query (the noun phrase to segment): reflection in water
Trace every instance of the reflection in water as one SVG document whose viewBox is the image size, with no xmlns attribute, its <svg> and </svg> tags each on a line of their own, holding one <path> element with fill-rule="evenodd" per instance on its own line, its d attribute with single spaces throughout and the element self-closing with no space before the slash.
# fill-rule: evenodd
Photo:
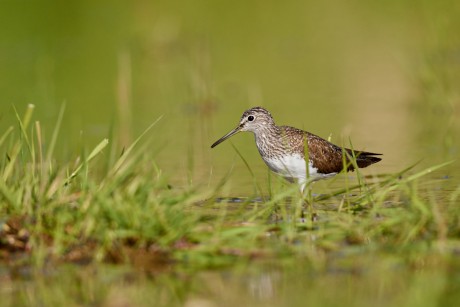
<svg viewBox="0 0 460 307">
<path fill-rule="evenodd" d="M 327 267 L 313 266 L 305 259 L 297 259 L 296 261 L 272 260 L 273 263 L 249 262 L 244 265 L 238 264 L 231 269 L 225 268 L 206 271 L 179 266 L 169 272 L 156 272 L 131 269 L 127 267 L 100 266 L 62 266 L 53 269 L 46 274 L 42 272 L 23 277 L 9 275 L 4 268 L 0 271 L 2 304 L 13 305 L 70 305 L 139 306 L 268 306 L 343 305 L 359 305 L 364 306 L 375 305 L 378 301 L 384 305 L 398 305 L 433 306 L 433 302 L 440 301 L 444 302 L 443 306 L 454 306 L 460 297 L 458 284 L 460 263 L 457 259 L 431 256 L 408 265 L 395 257 L 365 252 L 346 256 L 338 256 L 327 259 Z"/>
<path fill-rule="evenodd" d="M 259 301 L 263 301 L 268 300 L 275 298 L 276 294 L 277 281 L 279 280 L 279 274 L 272 272 L 266 272 L 254 277 L 249 277 L 248 284 L 248 289 L 251 296 L 255 299 Z"/>
</svg>

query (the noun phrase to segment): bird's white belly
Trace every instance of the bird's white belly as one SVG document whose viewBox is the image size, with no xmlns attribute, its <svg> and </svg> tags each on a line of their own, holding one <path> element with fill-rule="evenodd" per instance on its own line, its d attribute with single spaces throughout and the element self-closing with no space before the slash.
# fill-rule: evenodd
<svg viewBox="0 0 460 307">
<path fill-rule="evenodd" d="M 280 158 L 268 158 L 264 159 L 265 163 L 268 165 L 271 170 L 280 175 L 290 180 L 296 179 L 300 182 L 304 182 L 308 179 L 315 180 L 330 176 L 336 174 L 326 174 L 318 173 L 318 169 L 314 167 L 309 160 L 308 167 L 308 174 L 306 168 L 307 164 L 305 160 L 302 156 L 293 154 L 295 155 L 284 156 Z"/>
</svg>

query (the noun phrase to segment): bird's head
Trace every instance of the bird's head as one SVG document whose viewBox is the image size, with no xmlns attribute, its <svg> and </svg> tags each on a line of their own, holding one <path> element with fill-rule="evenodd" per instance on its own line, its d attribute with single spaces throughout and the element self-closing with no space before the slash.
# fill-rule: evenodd
<svg viewBox="0 0 460 307">
<path fill-rule="evenodd" d="M 211 145 L 211 149 L 237 133 L 241 131 L 249 131 L 255 133 L 264 129 L 271 126 L 275 125 L 274 121 L 270 113 L 265 109 L 261 107 L 254 107 L 244 112 L 237 127 L 222 137 Z"/>
</svg>

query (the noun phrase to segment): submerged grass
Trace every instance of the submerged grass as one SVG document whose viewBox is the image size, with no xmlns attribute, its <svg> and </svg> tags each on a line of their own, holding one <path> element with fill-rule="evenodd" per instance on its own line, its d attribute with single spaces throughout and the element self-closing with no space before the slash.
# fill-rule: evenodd
<svg viewBox="0 0 460 307">
<path fill-rule="evenodd" d="M 243 203 L 216 203 L 215 199 L 225 182 L 225 176 L 212 191 L 197 186 L 181 189 L 171 188 L 161 170 L 146 154 L 146 135 L 159 119 L 155 122 L 119 156 L 106 138 L 87 154 L 76 157 L 72 162 L 61 164 L 52 158 L 64 109 L 62 109 L 49 145 L 44 144 L 39 121 L 31 125 L 33 106 L 29 106 L 22 118 L 17 114 L 19 128 L 9 127 L 0 138 L 0 149 L 5 153 L 0 163 L 0 256 L 5 262 L 41 265 L 53 260 L 83 262 L 97 261 L 122 262 L 134 261 L 140 255 L 147 256 L 150 264 L 177 261 L 208 267 L 229 264 L 237 259 L 280 256 L 303 257 L 318 265 L 322 255 L 331 255 L 335 252 L 345 252 L 358 246 L 364 249 L 406 252 L 408 248 L 413 251 L 434 251 L 447 254 L 460 248 L 459 188 L 446 199 L 440 199 L 434 190 L 420 187 L 420 178 L 445 166 L 451 162 L 443 163 L 414 173 L 413 165 L 395 174 L 382 175 L 369 180 L 356 170 L 357 184 L 346 183 L 346 188 L 311 197 L 317 219 L 300 219 L 299 208 L 302 198 L 296 185 L 276 189 L 274 184 L 269 198 L 261 202 L 248 200 Z M 116 156 L 107 163 L 103 159 Z M 253 175 L 256 189 L 261 191 Z M 15 257 L 19 253 L 29 257 Z"/>
</svg>

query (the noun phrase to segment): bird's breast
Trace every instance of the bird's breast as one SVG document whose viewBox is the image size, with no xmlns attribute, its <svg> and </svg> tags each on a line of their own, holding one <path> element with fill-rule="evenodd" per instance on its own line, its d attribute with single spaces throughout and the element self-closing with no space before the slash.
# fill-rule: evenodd
<svg viewBox="0 0 460 307">
<path fill-rule="evenodd" d="M 290 154 L 292 155 L 287 155 L 275 157 L 267 157 L 263 158 L 265 162 L 271 170 L 280 175 L 287 178 L 298 179 L 303 179 L 307 178 L 307 163 L 301 155 L 295 154 Z M 309 168 L 309 174 L 313 175 L 317 173 L 317 169 L 313 168 L 312 164 L 308 162 Z"/>
</svg>

